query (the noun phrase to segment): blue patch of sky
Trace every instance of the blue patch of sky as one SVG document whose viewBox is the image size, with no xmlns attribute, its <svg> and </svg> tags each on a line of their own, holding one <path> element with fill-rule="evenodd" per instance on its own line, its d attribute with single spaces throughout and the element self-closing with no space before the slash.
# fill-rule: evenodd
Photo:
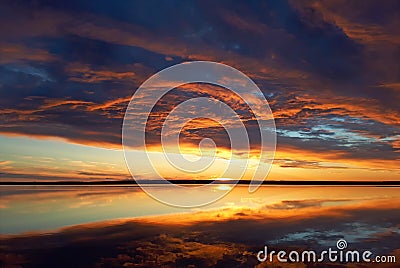
<svg viewBox="0 0 400 268">
<path fill-rule="evenodd" d="M 364 120 L 359 118 L 347 116 L 343 117 L 333 117 L 321 117 L 310 120 L 308 120 L 311 126 L 307 131 L 299 127 L 299 130 L 294 130 L 292 126 L 291 129 L 277 129 L 278 135 L 291 138 L 296 138 L 306 140 L 312 139 L 331 140 L 340 140 L 342 146 L 351 146 L 355 144 L 359 144 L 372 143 L 382 141 L 374 137 L 364 135 L 354 129 L 349 128 L 352 124 L 363 125 L 373 125 L 375 121 L 369 120 Z"/>
</svg>

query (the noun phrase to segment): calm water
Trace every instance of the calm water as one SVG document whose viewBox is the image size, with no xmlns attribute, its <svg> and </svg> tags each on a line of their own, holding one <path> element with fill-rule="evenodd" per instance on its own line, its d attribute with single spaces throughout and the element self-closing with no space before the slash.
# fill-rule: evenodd
<svg viewBox="0 0 400 268">
<path fill-rule="evenodd" d="M 266 245 L 273 250 L 299 250 L 311 249 L 319 252 L 336 247 L 337 240 L 346 239 L 349 250 L 373 251 L 373 256 L 392 255 L 400 259 L 400 199 L 398 187 L 298 187 L 263 186 L 255 193 L 249 195 L 247 186 L 237 186 L 226 196 L 213 204 L 193 209 L 176 208 L 162 204 L 149 197 L 139 187 L 2 187 L 0 203 L 0 266 L 10 267 L 190 267 L 258 267 L 257 253 Z M 227 184 L 214 187 L 213 191 L 228 191 Z M 347 267 L 346 263 L 336 263 L 337 267 Z"/>
<path fill-rule="evenodd" d="M 62 227 L 86 223 L 125 218 L 143 218 L 159 215 L 181 214 L 196 215 L 200 212 L 207 213 L 224 210 L 250 210 L 254 211 L 267 207 L 269 215 L 289 214 L 300 209 L 309 208 L 330 208 L 365 207 L 371 210 L 371 205 L 377 209 L 398 208 L 400 203 L 395 202 L 399 200 L 400 192 L 398 187 L 317 187 L 306 186 L 302 187 L 289 186 L 285 187 L 275 186 L 263 186 L 255 193 L 249 195 L 247 186 L 242 185 L 234 188 L 227 196 L 212 204 L 203 207 L 191 209 L 178 208 L 162 204 L 148 196 L 139 188 L 134 186 L 122 187 L 56 187 L 52 186 L 44 187 L 1 186 L 0 191 L 0 234 L 15 234 L 35 231 L 51 231 Z M 227 191 L 225 185 L 215 190 Z M 371 218 L 375 215 L 372 211 Z"/>
</svg>

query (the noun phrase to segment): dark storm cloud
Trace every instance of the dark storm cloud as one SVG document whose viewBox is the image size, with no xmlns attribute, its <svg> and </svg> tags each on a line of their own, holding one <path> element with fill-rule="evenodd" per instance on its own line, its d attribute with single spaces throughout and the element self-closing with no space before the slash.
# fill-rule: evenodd
<svg viewBox="0 0 400 268">
<path fill-rule="evenodd" d="M 398 159 L 399 117 L 398 101 L 399 67 L 398 63 L 400 34 L 397 25 L 399 21 L 396 1 L 379 2 L 307 1 L 220 2 L 216 5 L 209 2 L 174 1 L 164 2 L 153 1 L 135 2 L 118 1 L 111 4 L 107 1 L 86 2 L 76 1 L 60 2 L 34 1 L 26 3 L 3 1 L 1 5 L 0 84 L 1 133 L 62 137 L 75 142 L 105 144 L 119 147 L 122 120 L 125 107 L 135 89 L 148 77 L 155 72 L 176 63 L 189 60 L 211 60 L 226 63 L 243 71 L 255 80 L 269 100 L 276 119 L 280 145 L 315 151 L 339 151 L 351 158 L 365 158 Z"/>
</svg>

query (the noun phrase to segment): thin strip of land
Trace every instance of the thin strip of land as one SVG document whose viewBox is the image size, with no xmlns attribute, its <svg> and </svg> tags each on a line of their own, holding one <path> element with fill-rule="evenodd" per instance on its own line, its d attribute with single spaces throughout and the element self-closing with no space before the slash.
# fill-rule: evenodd
<svg viewBox="0 0 400 268">
<path fill-rule="evenodd" d="M 0 186 L 125 186 L 146 185 L 164 185 L 168 182 L 159 180 L 145 180 L 141 181 L 129 180 L 107 180 L 105 181 L 0 181 Z M 335 181 L 331 180 L 325 181 L 317 180 L 319 181 L 272 181 L 266 180 L 260 183 L 261 185 L 304 186 L 377 186 L 400 186 L 400 181 Z M 197 180 L 171 179 L 169 182 L 181 185 L 202 185 L 209 184 L 214 181 L 208 180 Z M 222 180 L 213 182 L 217 184 L 235 184 L 235 181 Z M 242 185 L 250 185 L 251 181 L 247 180 L 241 180 L 236 183 Z"/>
</svg>

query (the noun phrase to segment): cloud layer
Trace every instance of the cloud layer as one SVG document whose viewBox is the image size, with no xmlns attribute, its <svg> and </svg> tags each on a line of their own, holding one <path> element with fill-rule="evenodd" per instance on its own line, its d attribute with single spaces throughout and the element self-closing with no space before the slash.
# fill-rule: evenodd
<svg viewBox="0 0 400 268">
<path fill-rule="evenodd" d="M 0 82 L 0 132 L 4 135 L 20 135 L 50 138 L 62 138 L 70 142 L 120 149 L 121 139 L 121 127 L 125 109 L 136 88 L 152 74 L 173 64 L 195 60 L 208 60 L 228 64 L 244 72 L 256 82 L 268 100 L 275 117 L 278 133 L 278 150 L 291 164 L 282 164 L 281 167 L 310 167 L 300 153 L 293 158 L 294 151 L 313 157 L 312 168 L 329 164 L 323 162 L 337 162 L 360 163 L 368 168 L 387 168 L 396 171 L 400 153 L 399 66 L 398 62 L 400 37 L 397 1 L 369 2 L 339 1 L 271 1 L 249 4 L 244 2 L 233 5 L 223 2 L 212 6 L 208 3 L 122 3 L 117 2 L 110 8 L 107 2 L 98 1 L 94 4 L 71 1 L 65 4 L 36 2 L 24 3 L 5 1 L 1 3 Z M 203 123 L 185 132 L 186 138 L 196 146 L 198 138 L 208 131 L 223 148 L 227 141 L 215 126 L 205 128 Z M 207 94 L 207 90 L 194 87 L 197 91 L 192 95 L 181 90 L 166 100 L 163 112 L 169 112 L 175 102 L 190 96 Z M 235 100 L 231 94 L 222 92 L 217 94 L 220 100 L 233 104 Z M 242 104 L 237 110 L 246 109 Z"/>
</svg>

